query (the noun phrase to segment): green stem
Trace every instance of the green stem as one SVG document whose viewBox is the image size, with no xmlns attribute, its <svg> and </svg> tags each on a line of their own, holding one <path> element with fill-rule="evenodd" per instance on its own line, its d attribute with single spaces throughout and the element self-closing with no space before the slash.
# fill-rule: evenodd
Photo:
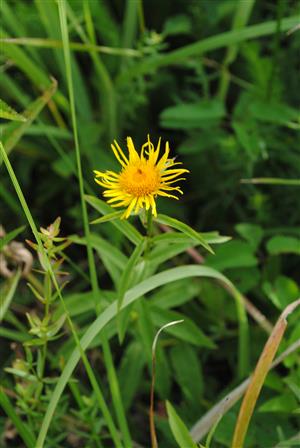
<svg viewBox="0 0 300 448">
<path fill-rule="evenodd" d="M 109 384 L 112 398 L 117 418 L 124 440 L 124 444 L 126 448 L 132 448 L 132 443 L 130 434 L 125 414 L 121 395 L 116 372 L 113 361 L 112 355 L 106 333 L 105 331 L 102 338 L 102 345 L 104 357 L 105 364 L 108 376 Z"/>
<path fill-rule="evenodd" d="M 76 161 L 77 167 L 79 187 L 80 196 L 84 231 L 87 243 L 87 253 L 93 292 L 98 290 L 96 269 L 94 260 L 92 247 L 90 241 L 90 232 L 87 209 L 84 197 L 84 192 L 82 168 L 77 125 L 75 102 L 71 64 L 69 38 L 66 15 L 66 5 L 65 0 L 58 1 L 58 3 L 60 22 L 62 37 L 66 71 L 68 84 L 70 107 L 72 120 L 72 124 L 75 144 Z M 95 297 L 95 306 L 98 307 L 97 297 Z"/>
<path fill-rule="evenodd" d="M 232 283 L 229 287 L 226 283 L 225 288 L 228 290 L 235 300 L 239 328 L 238 343 L 238 378 L 241 379 L 245 377 L 249 371 L 249 332 L 247 316 L 244 301 L 242 296 L 239 291 L 235 288 Z"/>
<path fill-rule="evenodd" d="M 146 245 L 144 254 L 144 258 L 146 258 L 148 257 L 152 242 L 153 224 L 153 216 L 151 208 L 149 208 L 148 212 L 147 210 L 146 221 Z"/>
</svg>

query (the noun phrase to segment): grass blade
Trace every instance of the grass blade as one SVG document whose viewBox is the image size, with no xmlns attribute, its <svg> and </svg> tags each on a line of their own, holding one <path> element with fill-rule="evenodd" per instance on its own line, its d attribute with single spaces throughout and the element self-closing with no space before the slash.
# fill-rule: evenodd
<svg viewBox="0 0 300 448">
<path fill-rule="evenodd" d="M 265 346 L 257 364 L 249 385 L 243 400 L 236 425 L 232 442 L 232 448 L 239 447 L 243 447 L 247 431 L 254 409 L 257 400 L 263 385 L 266 376 L 269 370 L 274 357 L 276 353 L 287 326 L 287 316 L 291 313 L 300 305 L 300 298 L 287 306 L 279 318 Z"/>
<path fill-rule="evenodd" d="M 12 123 L 8 128 L 7 126 L 6 131 L 3 136 L 3 143 L 5 148 L 8 155 L 29 127 L 33 121 L 39 114 L 44 107 L 52 97 L 56 90 L 57 84 L 56 80 L 52 79 L 52 83 L 47 90 L 45 90 L 42 96 L 41 96 L 29 106 L 23 114 L 26 118 L 25 122 L 20 124 Z M 3 160 L 0 157 L 0 166 Z"/>
<path fill-rule="evenodd" d="M 0 404 L 2 408 L 13 423 L 18 431 L 18 433 L 28 448 L 32 448 L 32 447 L 36 446 L 35 438 L 33 434 L 29 428 L 20 418 L 17 414 L 7 395 L 5 393 L 2 387 L 0 385 Z"/>
<path fill-rule="evenodd" d="M 269 21 L 241 29 L 218 34 L 188 45 L 182 48 L 177 49 L 165 54 L 157 56 L 137 64 L 131 69 L 130 69 L 119 76 L 119 82 L 127 82 L 129 78 L 156 70 L 160 67 L 180 63 L 188 58 L 195 57 L 213 50 L 235 44 L 252 39 L 273 34 L 277 28 L 277 21 Z M 299 16 L 292 16 L 282 20 L 281 25 L 281 31 L 287 31 L 299 23 Z"/>
<path fill-rule="evenodd" d="M 237 43 L 233 43 L 227 47 L 227 49 L 223 64 L 219 86 L 219 98 L 223 101 L 225 101 L 229 85 L 230 80 L 230 76 L 228 71 L 228 67 L 233 63 L 237 56 L 238 52 L 238 47 Z M 235 14 L 233 18 L 232 27 L 232 31 L 236 30 L 240 30 L 244 28 L 248 21 L 250 17 L 255 1 L 256 0 L 249 0 L 246 2 L 243 0 L 239 0 L 237 3 Z"/>
<path fill-rule="evenodd" d="M 290 179 L 270 178 L 253 178 L 251 179 L 243 179 L 242 178 L 241 183 L 248 184 L 256 184 L 273 185 L 294 186 L 300 186 L 300 180 L 298 179 Z"/>
<path fill-rule="evenodd" d="M 6 288 L 2 287 L 0 290 L 0 322 L 2 321 L 9 306 L 12 300 L 14 295 L 21 276 L 21 271 L 22 270 L 18 269 L 12 278 L 9 279 L 6 284 Z"/>
<path fill-rule="evenodd" d="M 2 249 L 3 251 L 3 247 L 8 244 L 11 240 L 15 239 L 17 235 L 18 235 L 24 230 L 26 226 L 21 226 L 6 234 L 0 239 L 0 253 Z"/>
</svg>

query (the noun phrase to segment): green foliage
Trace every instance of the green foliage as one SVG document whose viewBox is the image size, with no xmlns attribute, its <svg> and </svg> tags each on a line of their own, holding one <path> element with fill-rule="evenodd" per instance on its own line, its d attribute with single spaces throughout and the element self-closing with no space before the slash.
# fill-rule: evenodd
<svg viewBox="0 0 300 448">
<path fill-rule="evenodd" d="M 299 18 L 297 2 L 215 1 L 211 2 L 74 0 L 21 2 L 14 0 L 2 0 L 1 44 L 0 157 L 0 211 L 1 221 L 0 258 L 0 446 L 60 448 L 76 446 L 129 448 L 134 445 L 149 446 L 149 402 L 153 338 L 159 329 L 172 321 L 184 320 L 180 325 L 166 326 L 157 348 L 154 417 L 159 447 L 200 446 L 230 448 L 240 404 L 218 408 L 215 420 L 205 420 L 207 412 L 254 370 L 271 328 L 282 311 L 300 296 L 299 257 L 300 253 L 299 200 L 300 157 L 299 84 Z M 154 141 L 170 141 L 171 152 L 190 172 L 182 186 L 184 193 L 179 202 L 157 197 L 158 214 L 148 231 L 145 214 L 120 221 L 123 212 L 112 208 L 102 199 L 100 187 L 93 181 L 93 170 L 120 170 L 109 145 L 116 138 L 123 149 L 126 136 L 131 135 L 140 147 L 149 132 Z M 292 314 L 278 353 L 285 368 L 271 370 L 266 378 L 245 440 L 245 448 L 296 446 L 299 442 L 299 309 Z M 201 437 L 192 441 L 190 431 L 201 422 Z M 33 269 L 26 263 L 29 249 L 34 259 Z"/>
</svg>

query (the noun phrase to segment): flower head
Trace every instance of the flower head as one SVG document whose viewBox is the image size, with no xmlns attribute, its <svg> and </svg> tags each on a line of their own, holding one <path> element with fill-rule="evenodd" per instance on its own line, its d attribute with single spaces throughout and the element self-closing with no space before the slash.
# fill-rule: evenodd
<svg viewBox="0 0 300 448">
<path fill-rule="evenodd" d="M 181 175 L 189 170 L 174 167 L 182 164 L 179 162 L 175 162 L 175 158 L 168 158 L 170 149 L 167 141 L 164 152 L 159 159 L 161 138 L 159 139 L 156 149 L 148 136 L 147 142 L 141 148 L 140 154 L 136 151 L 131 137 L 127 137 L 128 156 L 126 156 L 116 141 L 111 146 L 115 156 L 122 167 L 119 173 L 108 171 L 102 172 L 95 170 L 95 181 L 106 189 L 103 193 L 104 197 L 109 199 L 106 201 L 114 207 L 122 207 L 126 208 L 122 217 L 127 219 L 132 212 L 138 213 L 140 209 L 151 210 L 153 215 L 157 216 L 155 200 L 157 196 L 163 196 L 178 199 L 173 193 L 183 194 L 179 186 L 173 186 L 174 183 L 183 179 Z"/>
</svg>

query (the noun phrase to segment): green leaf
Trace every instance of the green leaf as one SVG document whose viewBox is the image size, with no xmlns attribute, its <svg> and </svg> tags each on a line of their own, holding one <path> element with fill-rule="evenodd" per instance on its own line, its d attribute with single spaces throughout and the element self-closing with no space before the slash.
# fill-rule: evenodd
<svg viewBox="0 0 300 448">
<path fill-rule="evenodd" d="M 163 32 L 164 36 L 167 36 L 183 34 L 190 34 L 191 30 L 191 22 L 190 18 L 186 15 L 182 14 L 177 14 L 179 15 L 169 17 L 166 21 L 164 25 Z"/>
<path fill-rule="evenodd" d="M 187 344 L 179 344 L 172 348 L 170 353 L 171 361 L 176 381 L 179 386 L 189 405 L 196 408 L 200 405 L 204 384 L 200 361 L 194 348 Z"/>
<path fill-rule="evenodd" d="M 190 243 L 192 242 L 194 246 L 200 244 L 198 240 L 196 240 L 188 235 L 177 232 L 167 232 L 154 236 L 151 240 L 153 244 L 159 244 L 164 243 L 168 245 L 171 243 Z M 229 236 L 224 236 L 220 235 L 216 230 L 212 232 L 201 232 L 201 236 L 207 244 L 222 244 L 233 239 Z"/>
<path fill-rule="evenodd" d="M 121 364 L 118 375 L 121 393 L 122 393 L 123 402 L 125 410 L 129 409 L 131 405 L 140 383 L 143 377 L 142 378 L 143 369 L 146 363 L 146 359 L 143 347 L 139 341 L 129 343 L 122 358 Z"/>
<path fill-rule="evenodd" d="M 224 245 L 217 247 L 215 256 L 207 256 L 206 263 L 211 266 L 218 270 L 222 271 L 231 268 L 251 267 L 257 265 L 257 260 L 253 252 L 253 247 L 248 243 L 241 241 L 236 240 L 228 242 Z"/>
<path fill-rule="evenodd" d="M 33 121 L 39 114 L 51 98 L 56 91 L 57 83 L 53 78 L 52 82 L 48 89 L 35 101 L 31 103 L 24 113 L 24 116 L 26 116 L 26 121 L 20 124 L 18 123 L 12 123 L 7 126 L 3 135 L 3 144 L 8 155 L 26 131 Z M 2 162 L 2 156 L 0 159 L 0 166 Z"/>
<path fill-rule="evenodd" d="M 252 246 L 254 250 L 256 250 L 260 243 L 263 237 L 263 231 L 261 227 L 257 225 L 248 223 L 240 223 L 235 226 L 235 228 L 240 235 Z"/>
<path fill-rule="evenodd" d="M 158 306 L 163 309 L 175 308 L 191 300 L 195 297 L 198 296 L 201 289 L 199 282 L 190 281 L 189 279 L 183 279 L 164 286 L 158 291 L 154 293 L 151 297 L 151 303 Z"/>
<path fill-rule="evenodd" d="M 265 402 L 258 408 L 258 412 L 271 412 L 286 413 L 291 414 L 297 407 L 297 401 L 294 396 L 291 392 L 287 392 L 283 394 L 270 399 Z"/>
<path fill-rule="evenodd" d="M 6 119 L 14 121 L 20 121 L 25 122 L 27 119 L 25 117 L 18 113 L 12 108 L 4 101 L 1 98 L 0 100 L 0 118 Z"/>
<path fill-rule="evenodd" d="M 110 223 L 115 227 L 131 241 L 136 245 L 142 240 L 142 236 L 128 221 L 122 220 L 115 220 Z M 103 201 L 93 196 L 85 195 L 85 200 L 93 207 L 98 211 L 103 214 L 111 213 L 115 210 Z"/>
<path fill-rule="evenodd" d="M 259 150 L 260 142 L 257 133 L 253 132 L 253 130 L 248 128 L 246 124 L 235 121 L 232 123 L 232 127 L 235 133 L 237 139 L 240 144 L 245 150 L 251 159 L 256 159 L 256 156 Z"/>
<path fill-rule="evenodd" d="M 214 252 L 212 249 L 199 232 L 197 232 L 189 226 L 187 224 L 183 223 L 177 219 L 168 217 L 167 215 L 160 214 L 154 219 L 159 223 L 167 225 L 180 231 L 199 243 L 201 245 L 205 248 L 211 253 L 214 254 Z"/>
<path fill-rule="evenodd" d="M 292 279 L 284 276 L 280 276 L 276 278 L 274 285 L 266 281 L 263 285 L 263 289 L 264 291 L 272 302 L 278 309 L 282 310 L 290 303 L 295 300 L 299 297 L 299 289 L 297 283 Z"/>
<path fill-rule="evenodd" d="M 106 240 L 105 240 L 96 234 L 91 232 L 90 236 L 90 240 L 91 246 L 101 255 L 99 256 L 104 256 L 108 258 L 118 269 L 123 271 L 124 267 L 125 267 L 127 262 L 128 262 L 128 258 L 116 247 Z M 76 244 L 82 245 L 86 245 L 86 238 L 77 236 L 78 235 L 74 235 L 67 238 Z"/>
<path fill-rule="evenodd" d="M 209 101 L 204 101 L 196 103 L 184 103 L 170 107 L 162 111 L 160 115 L 160 122 L 162 127 L 172 129 L 198 129 L 200 125 L 205 126 L 209 123 L 220 119 L 225 116 L 225 111 L 223 103 L 217 100 L 211 100 Z"/>
<path fill-rule="evenodd" d="M 104 216 L 100 218 L 98 218 L 92 221 L 91 224 L 100 224 L 102 223 L 114 221 L 116 219 L 120 219 L 120 218 L 124 212 L 122 211 L 118 211 L 114 212 L 107 214 Z"/>
<path fill-rule="evenodd" d="M 31 448 L 38 445 L 36 445 L 35 437 L 29 425 L 22 421 L 22 420 L 18 415 L 16 411 L 10 401 L 8 396 L 5 393 L 2 387 L 0 385 L 0 404 L 2 408 L 6 414 L 11 420 L 16 428 L 26 447 Z"/>
<path fill-rule="evenodd" d="M 168 417 L 170 427 L 174 437 L 177 443 L 180 448 L 197 448 L 197 446 L 192 439 L 189 433 L 188 429 L 182 420 L 178 415 L 173 407 L 170 402 L 166 401 L 166 406 Z"/>
<path fill-rule="evenodd" d="M 21 226 L 6 234 L 1 238 L 0 239 L 0 251 L 2 251 L 5 245 L 6 245 L 12 240 L 16 238 L 16 236 L 20 234 L 26 227 L 27 226 Z"/>
<path fill-rule="evenodd" d="M 285 104 L 282 104 L 274 102 L 266 102 L 259 100 L 250 102 L 249 109 L 251 113 L 256 119 L 280 125 L 287 125 L 289 121 L 295 120 L 299 121 L 299 111 L 290 107 Z"/>
<path fill-rule="evenodd" d="M 119 284 L 118 291 L 118 317 L 117 315 L 119 341 L 122 342 L 124 337 L 126 327 L 123 323 L 127 322 L 127 318 L 126 313 L 121 315 L 119 313 L 123 303 L 124 295 L 129 287 L 135 284 L 138 277 L 135 269 L 136 265 L 144 251 L 145 245 L 145 239 L 143 239 L 136 247 L 133 252 L 128 261 L 122 273 Z M 125 320 L 121 319 L 124 314 Z M 133 280 L 135 275 L 135 281 Z"/>
<path fill-rule="evenodd" d="M 1 323 L 9 306 L 13 298 L 20 279 L 22 270 L 18 269 L 15 274 L 2 285 L 0 291 L 0 321 Z"/>
<path fill-rule="evenodd" d="M 268 241 L 266 246 L 268 251 L 271 255 L 277 255 L 287 253 L 293 253 L 299 255 L 300 255 L 300 238 L 296 238 L 288 236 L 278 235 L 272 238 Z"/>
</svg>

